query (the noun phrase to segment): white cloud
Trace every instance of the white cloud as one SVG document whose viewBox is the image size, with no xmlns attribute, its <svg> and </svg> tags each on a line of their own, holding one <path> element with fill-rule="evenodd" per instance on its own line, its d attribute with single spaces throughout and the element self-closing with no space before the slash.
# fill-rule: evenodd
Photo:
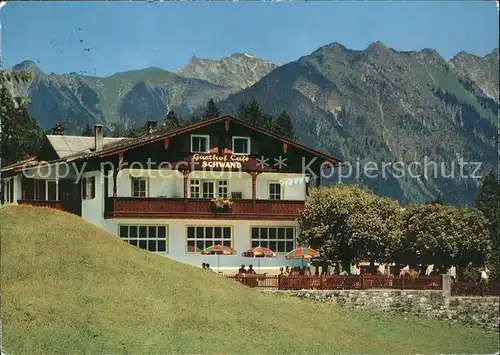
<svg viewBox="0 0 500 355">
<path fill-rule="evenodd" d="M 6 5 L 8 3 L 5 1 L 0 1 L 0 9 Z"/>
</svg>

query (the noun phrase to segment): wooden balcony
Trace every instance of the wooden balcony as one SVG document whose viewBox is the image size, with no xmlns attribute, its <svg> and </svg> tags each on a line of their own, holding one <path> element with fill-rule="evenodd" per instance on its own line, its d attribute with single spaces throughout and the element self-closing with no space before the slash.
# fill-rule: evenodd
<svg viewBox="0 0 500 355">
<path fill-rule="evenodd" d="M 220 219 L 259 220 L 295 220 L 299 215 L 300 211 L 303 207 L 305 201 L 287 200 L 234 200 L 231 208 L 226 211 L 220 211 L 214 212 L 210 200 L 204 199 L 164 198 L 155 197 L 149 198 L 123 197 L 111 197 L 106 199 L 105 208 L 105 218 L 168 218 L 191 219 Z"/>
<path fill-rule="evenodd" d="M 81 216 L 81 201 L 77 200 L 60 201 L 48 200 L 29 200 L 18 200 L 18 204 L 23 205 L 29 205 L 35 207 L 51 208 L 54 209 L 64 211 L 75 214 Z"/>
</svg>

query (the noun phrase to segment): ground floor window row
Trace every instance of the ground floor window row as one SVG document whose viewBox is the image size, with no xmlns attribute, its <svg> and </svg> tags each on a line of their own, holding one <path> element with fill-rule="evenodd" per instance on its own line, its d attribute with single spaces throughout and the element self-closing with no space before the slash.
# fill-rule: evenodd
<svg viewBox="0 0 500 355">
<path fill-rule="evenodd" d="M 168 227 L 164 225 L 119 225 L 119 237 L 124 241 L 139 248 L 153 252 L 168 252 Z"/>
<path fill-rule="evenodd" d="M 169 240 L 168 226 L 164 225 L 119 225 L 119 237 L 124 241 L 139 248 L 153 252 L 159 252 L 168 253 L 168 238 Z M 211 246 L 219 244 L 225 246 L 232 247 L 234 243 L 233 228 L 229 226 L 187 226 L 186 231 L 185 242 L 186 252 L 191 253 L 198 253 Z M 285 253 L 291 251 L 295 246 L 295 227 L 265 227 L 251 227 L 250 232 L 250 243 L 251 247 L 255 247 L 260 246 L 268 248 L 278 253 Z"/>
</svg>

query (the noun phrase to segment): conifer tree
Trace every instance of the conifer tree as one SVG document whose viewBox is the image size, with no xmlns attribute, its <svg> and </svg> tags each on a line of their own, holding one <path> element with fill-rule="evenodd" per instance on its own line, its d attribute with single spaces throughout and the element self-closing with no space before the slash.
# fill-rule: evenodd
<svg viewBox="0 0 500 355">
<path fill-rule="evenodd" d="M 210 119 L 215 118 L 220 116 L 220 111 L 219 111 L 213 98 L 210 98 L 207 103 L 204 116 L 203 115 L 203 119 L 207 120 Z"/>
<path fill-rule="evenodd" d="M 297 140 L 294 127 L 292 120 L 290 116 L 286 110 L 282 110 L 282 111 L 279 115 L 274 123 L 273 128 L 274 132 L 282 136 L 291 140 Z"/>
<path fill-rule="evenodd" d="M 183 118 L 175 113 L 173 110 L 169 110 L 165 118 L 164 123 L 164 129 L 167 130 L 183 127 L 185 124 L 185 122 Z"/>
</svg>

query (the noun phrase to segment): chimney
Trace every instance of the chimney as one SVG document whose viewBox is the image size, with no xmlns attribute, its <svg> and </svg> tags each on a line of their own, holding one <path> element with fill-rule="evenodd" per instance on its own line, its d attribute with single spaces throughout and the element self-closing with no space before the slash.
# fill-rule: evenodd
<svg viewBox="0 0 500 355">
<path fill-rule="evenodd" d="M 149 134 L 156 132 L 158 128 L 158 124 L 157 121 L 146 121 L 147 129 Z"/>
<path fill-rule="evenodd" d="M 94 126 L 95 130 L 95 151 L 101 151 L 103 148 L 104 139 L 103 136 L 103 125 L 99 124 L 95 124 Z"/>
</svg>

